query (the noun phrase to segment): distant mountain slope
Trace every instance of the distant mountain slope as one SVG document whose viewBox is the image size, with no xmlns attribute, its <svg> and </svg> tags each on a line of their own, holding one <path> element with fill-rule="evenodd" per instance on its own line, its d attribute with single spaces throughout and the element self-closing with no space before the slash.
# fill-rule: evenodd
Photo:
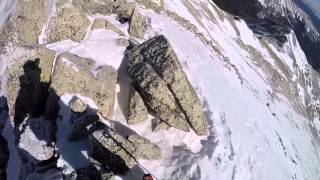
<svg viewBox="0 0 320 180">
<path fill-rule="evenodd" d="M 256 33 L 266 35 L 275 39 L 281 44 L 286 40 L 286 35 L 292 29 L 295 33 L 300 44 L 307 57 L 309 64 L 315 69 L 319 71 L 320 65 L 319 59 L 320 55 L 319 49 L 320 47 L 320 38 L 318 30 L 317 31 L 318 24 L 313 22 L 314 17 L 311 17 L 299 7 L 291 0 L 241 0 L 237 1 L 229 0 L 213 0 L 219 7 L 225 10 L 234 15 L 242 17 L 248 24 L 251 29 Z M 261 33 L 261 28 L 265 32 Z"/>
</svg>

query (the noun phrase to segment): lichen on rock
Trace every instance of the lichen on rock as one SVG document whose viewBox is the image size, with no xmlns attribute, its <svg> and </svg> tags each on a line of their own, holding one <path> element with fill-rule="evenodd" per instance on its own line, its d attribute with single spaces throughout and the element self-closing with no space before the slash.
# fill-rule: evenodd
<svg viewBox="0 0 320 180">
<path fill-rule="evenodd" d="M 128 120 L 128 124 L 134 124 L 142 122 L 148 119 L 148 112 L 146 106 L 145 106 L 140 94 L 135 90 L 133 86 L 130 87 L 129 96 L 129 105 Z"/>
</svg>

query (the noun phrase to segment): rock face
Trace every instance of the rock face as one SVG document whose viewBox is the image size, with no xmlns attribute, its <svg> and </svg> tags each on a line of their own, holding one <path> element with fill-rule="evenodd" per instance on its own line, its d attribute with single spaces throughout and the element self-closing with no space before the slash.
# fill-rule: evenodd
<svg viewBox="0 0 320 180">
<path fill-rule="evenodd" d="M 108 14 L 112 13 L 113 7 L 113 0 L 98 0 L 100 1 L 94 0 L 75 0 L 77 1 L 73 1 L 73 3 L 77 8 L 81 9 L 85 12 L 89 14 L 93 14 L 100 13 L 98 14 L 110 15 Z"/>
<path fill-rule="evenodd" d="M 128 29 L 129 34 L 133 36 L 138 38 L 143 39 L 146 29 L 146 21 L 144 17 L 139 12 L 137 8 L 135 8 L 131 17 L 129 27 L 129 31 Z"/>
<path fill-rule="evenodd" d="M 45 0 L 20 0 L 18 6 L 18 12 L 17 29 L 18 35 L 17 39 L 19 45 L 36 45 L 38 42 L 38 38 L 41 33 L 47 17 L 46 9 L 47 5 L 47 1 Z"/>
<path fill-rule="evenodd" d="M 176 105 L 175 99 L 171 94 L 166 84 L 157 74 L 152 68 L 149 64 L 143 62 L 132 65 L 129 69 L 129 74 L 132 80 L 134 85 L 140 93 L 144 99 L 144 101 L 150 112 L 157 117 L 165 121 L 170 125 L 184 131 L 189 132 L 189 128 L 184 118 L 180 109 Z"/>
<path fill-rule="evenodd" d="M 129 66 L 129 74 L 134 83 L 143 97 L 149 109 L 152 113 L 157 115 L 158 118 L 165 121 L 170 125 L 176 127 L 172 124 L 177 124 L 181 125 L 181 121 L 185 119 L 178 113 L 182 112 L 190 126 L 198 135 L 205 135 L 207 132 L 207 122 L 204 113 L 194 89 L 190 84 L 175 53 L 174 52 L 167 39 L 161 35 L 150 39 L 142 44 L 131 49 L 127 54 Z M 177 117 L 177 113 L 179 116 L 179 121 L 173 120 L 172 117 Z M 167 119 L 169 114 L 163 114 L 163 112 L 170 112 L 170 120 Z M 159 103 L 166 105 L 159 108 Z M 163 110 L 163 108 L 168 109 L 168 106 L 171 111 Z M 171 120 L 175 122 L 169 122 Z"/>
<path fill-rule="evenodd" d="M 141 136 L 137 135 L 132 135 L 128 137 L 128 140 L 132 143 L 136 150 L 135 155 L 135 157 L 139 157 L 138 158 L 150 160 L 161 159 L 162 155 L 161 154 L 161 150 L 158 146 L 154 144 L 149 140 Z"/>
<path fill-rule="evenodd" d="M 128 124 L 135 124 L 141 122 L 142 122 L 148 118 L 148 113 L 147 109 L 144 104 L 143 100 L 140 95 L 134 88 L 135 87 L 130 87 L 129 98 L 129 105 L 128 120 Z"/>
<path fill-rule="evenodd" d="M 134 2 L 129 2 L 126 0 L 115 0 L 114 5 L 115 9 L 115 12 L 118 16 L 121 22 L 125 22 L 129 20 L 134 12 L 135 6 Z"/>
<path fill-rule="evenodd" d="M 26 115 L 26 113 L 30 113 L 31 116 L 38 116 L 44 111 L 45 103 L 48 92 L 49 83 L 51 79 L 51 75 L 52 69 L 55 53 L 48 49 L 40 47 L 33 48 L 35 49 L 27 50 L 26 54 L 16 60 L 15 63 L 10 66 L 8 70 L 7 91 L 7 95 L 9 111 L 10 116 L 14 117 L 15 123 L 19 123 L 23 120 Z"/>
<path fill-rule="evenodd" d="M 54 16 L 50 23 L 48 37 L 46 41 L 48 42 L 46 43 L 52 43 L 57 42 L 63 40 L 70 39 L 74 41 L 79 42 L 85 37 L 87 30 L 90 24 L 90 21 L 82 11 L 76 8 L 71 6 L 72 7 L 64 7 L 58 12 L 56 16 Z"/>
<path fill-rule="evenodd" d="M 117 76 L 117 72 L 113 67 L 109 66 L 104 66 L 96 70 L 96 78 L 92 72 L 91 72 L 95 63 L 91 60 L 86 58 L 82 58 L 68 53 L 63 53 L 58 57 L 56 61 L 56 66 L 52 78 L 51 87 L 59 97 L 66 93 L 75 94 L 79 94 L 91 98 L 95 102 L 98 107 L 98 111 L 107 119 L 111 118 L 113 111 L 114 106 L 115 92 Z"/>
<path fill-rule="evenodd" d="M 168 130 L 170 127 L 168 124 L 163 121 L 162 121 L 158 119 L 152 119 L 152 130 L 153 132 L 157 132 L 165 130 Z"/>
</svg>

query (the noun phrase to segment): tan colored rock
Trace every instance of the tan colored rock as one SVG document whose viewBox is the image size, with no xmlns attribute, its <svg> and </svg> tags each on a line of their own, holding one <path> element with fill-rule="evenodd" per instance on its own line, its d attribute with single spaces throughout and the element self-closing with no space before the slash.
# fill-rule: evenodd
<svg viewBox="0 0 320 180">
<path fill-rule="evenodd" d="M 17 17 L 17 35 L 18 45 L 22 46 L 27 45 L 36 45 L 38 42 L 38 38 L 42 31 L 43 27 L 45 24 L 47 17 L 47 1 L 45 0 L 20 0 L 18 4 Z"/>
<path fill-rule="evenodd" d="M 58 12 L 56 16 L 53 17 L 50 23 L 47 41 L 47 43 L 51 43 L 58 42 L 58 41 L 70 39 L 74 41 L 79 42 L 85 37 L 87 30 L 90 24 L 90 22 L 84 12 L 76 8 L 71 6 L 72 7 L 64 7 Z"/>
<path fill-rule="evenodd" d="M 52 78 L 51 87 L 59 97 L 67 93 L 74 94 L 79 94 L 90 98 L 94 101 L 98 108 L 98 112 L 100 112 L 105 118 L 110 119 L 113 113 L 115 95 L 116 91 L 115 91 L 117 76 L 117 72 L 113 67 L 109 66 L 105 66 L 101 67 L 97 70 L 96 77 L 92 72 L 94 66 L 94 62 L 90 59 L 84 58 L 79 57 L 69 53 L 63 53 L 57 58 L 56 63 L 56 67 L 53 74 Z"/>
<path fill-rule="evenodd" d="M 108 15 L 112 13 L 113 7 L 113 0 L 74 0 L 73 3 L 77 8 L 81 9 L 85 12 L 92 15 L 93 14 L 97 14 L 97 13 L 105 15 Z"/>
<path fill-rule="evenodd" d="M 148 116 L 148 112 L 146 107 L 144 104 L 143 100 L 138 92 L 131 86 L 129 94 L 129 105 L 128 120 L 128 124 L 136 124 L 144 121 L 147 120 Z"/>
<path fill-rule="evenodd" d="M 100 19 L 95 19 L 93 23 L 91 28 L 92 30 L 97 29 L 106 29 L 106 25 L 107 21 L 106 19 L 98 18 Z"/>
<path fill-rule="evenodd" d="M 88 109 L 88 105 L 87 105 L 80 99 L 76 97 L 74 98 L 73 98 L 69 104 L 70 108 L 73 112 L 79 113 L 83 113 Z"/>
<path fill-rule="evenodd" d="M 129 2 L 126 0 L 115 0 L 114 5 L 116 14 L 117 14 L 121 22 L 125 22 L 129 20 L 131 17 L 135 8 L 135 6 L 134 2 Z"/>
<path fill-rule="evenodd" d="M 146 31 L 146 21 L 144 17 L 144 16 L 141 15 L 137 8 L 135 8 L 131 17 L 129 27 L 129 31 L 128 29 L 129 34 L 133 36 L 138 38 L 143 39 L 145 31 Z"/>
</svg>

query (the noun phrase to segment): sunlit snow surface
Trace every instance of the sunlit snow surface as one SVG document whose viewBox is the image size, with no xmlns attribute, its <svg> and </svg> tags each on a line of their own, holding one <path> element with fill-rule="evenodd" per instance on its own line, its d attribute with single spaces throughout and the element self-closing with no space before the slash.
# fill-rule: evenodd
<svg viewBox="0 0 320 180">
<path fill-rule="evenodd" d="M 318 180 L 320 176 L 320 161 L 319 157 L 320 149 L 319 139 L 315 138 L 308 119 L 292 107 L 291 100 L 281 94 L 276 94 L 280 99 L 272 100 L 270 94 L 275 86 L 267 78 L 267 72 L 259 67 L 248 47 L 252 47 L 261 59 L 277 69 L 279 74 L 286 75 L 279 63 L 280 61 L 295 79 L 298 71 L 304 72 L 308 65 L 305 56 L 295 38 L 294 34 L 289 34 L 289 41 L 285 46 L 285 50 L 281 50 L 267 42 L 258 40 L 247 26 L 244 21 L 235 21 L 232 17 L 228 16 L 214 5 L 205 0 L 167 0 L 164 7 L 193 23 L 205 37 L 213 42 L 215 49 L 201 41 L 197 36 L 163 13 L 159 14 L 140 6 L 140 10 L 150 21 L 145 39 L 162 33 L 168 38 L 186 73 L 202 102 L 208 121 L 210 133 L 205 137 L 198 137 L 192 132 L 186 133 L 173 129 L 152 134 L 150 120 L 144 123 L 128 127 L 159 145 L 162 149 L 164 159 L 156 161 L 140 161 L 141 165 L 159 179 L 198 179 L 209 180 L 213 179 L 224 180 L 234 179 L 238 180 L 251 179 L 258 180 L 262 179 L 271 180 L 298 179 Z M 128 81 L 127 76 L 121 67 L 125 47 L 116 44 L 116 39 L 121 37 L 111 31 L 101 30 L 89 31 L 84 41 L 80 43 L 65 41 L 46 46 L 61 53 L 67 51 L 96 60 L 97 66 L 108 64 L 119 70 L 120 81 L 117 87 L 117 95 L 113 119 L 127 126 L 123 113 L 123 108 L 128 89 Z M 106 17 L 116 26 L 125 31 L 128 25 L 114 22 L 114 15 Z M 304 103 L 303 98 L 309 91 L 301 90 L 297 96 Z M 60 128 L 65 128 L 62 120 Z M 57 145 L 64 143 L 58 139 Z M 295 60 L 297 65 L 292 65 Z M 277 61 L 273 58 L 277 55 Z"/>
</svg>

